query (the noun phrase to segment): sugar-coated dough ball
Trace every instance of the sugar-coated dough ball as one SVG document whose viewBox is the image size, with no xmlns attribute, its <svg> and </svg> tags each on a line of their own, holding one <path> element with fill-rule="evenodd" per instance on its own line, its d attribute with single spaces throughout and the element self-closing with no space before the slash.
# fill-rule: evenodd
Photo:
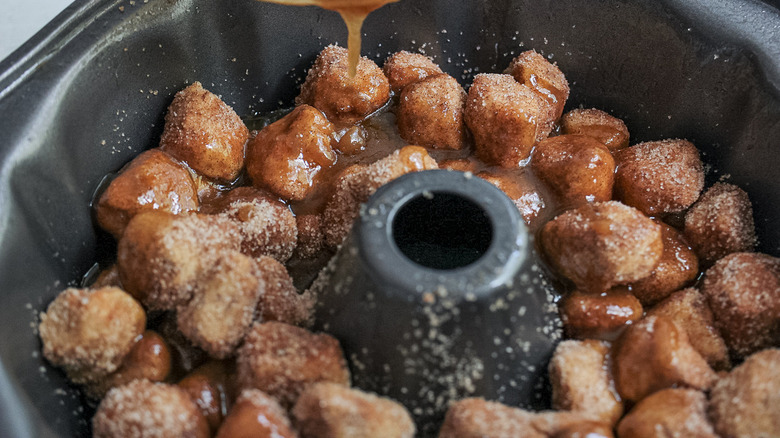
<svg viewBox="0 0 780 438">
<path fill-rule="evenodd" d="M 417 53 L 413 53 L 406 51 L 399 51 L 390 56 L 384 63 L 383 70 L 388 79 L 393 92 L 398 93 L 407 85 L 421 81 L 426 78 L 432 76 L 443 73 L 441 68 L 437 65 L 427 56 Z"/>
<path fill-rule="evenodd" d="M 268 395 L 256 389 L 248 389 L 241 392 L 218 431 L 215 438 L 298 438 L 285 411 L 278 402 Z"/>
<path fill-rule="evenodd" d="M 611 151 L 615 151 L 627 147 L 629 143 L 629 133 L 625 124 L 622 120 L 612 116 L 603 111 L 596 109 L 575 109 L 564 114 L 561 120 L 561 129 L 564 134 L 573 134 L 586 135 L 594 138 L 602 143 Z"/>
<path fill-rule="evenodd" d="M 451 149 L 458 150 L 464 148 L 466 131 L 463 119 L 463 110 L 466 99 L 466 93 L 454 78 L 448 75 L 442 74 L 432 76 L 405 87 L 401 93 L 396 113 L 399 132 L 402 138 L 411 144 L 442 149 Z"/>
<path fill-rule="evenodd" d="M 706 395 L 701 391 L 689 389 L 671 388 L 659 391 L 641 400 L 621 421 L 617 428 L 618 437 L 681 437 L 718 438 L 707 416 L 707 409 L 708 405 Z"/>
<path fill-rule="evenodd" d="M 548 102 L 551 109 L 550 121 L 554 121 L 560 118 L 570 91 L 568 82 L 563 73 L 557 66 L 547 60 L 544 56 L 533 50 L 529 50 L 522 53 L 512 60 L 505 72 L 512 75 L 519 83 L 527 85 Z"/>
</svg>

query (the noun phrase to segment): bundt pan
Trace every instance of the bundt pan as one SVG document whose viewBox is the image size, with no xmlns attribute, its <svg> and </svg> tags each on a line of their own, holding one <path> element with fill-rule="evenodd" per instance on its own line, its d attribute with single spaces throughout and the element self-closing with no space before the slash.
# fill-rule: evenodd
<svg viewBox="0 0 780 438">
<path fill-rule="evenodd" d="M 345 28 L 337 14 L 313 8 L 293 8 L 247 0 L 78 1 L 0 65 L 0 367 L 0 435 L 18 437 L 89 436 L 91 411 L 78 391 L 68 385 L 63 374 L 43 361 L 35 329 L 37 316 L 62 288 L 77 283 L 96 260 L 109 257 L 112 249 L 93 225 L 88 204 L 103 175 L 116 170 L 141 151 L 157 145 L 165 110 L 175 92 L 197 79 L 244 115 L 290 106 L 306 70 L 325 44 L 346 41 Z M 423 51 L 466 86 L 477 72 L 500 72 L 521 49 L 536 49 L 561 66 L 573 88 L 567 107 L 587 106 L 609 110 L 626 121 L 634 142 L 674 137 L 689 138 L 704 152 L 710 183 L 726 176 L 748 192 L 754 204 L 761 251 L 780 256 L 780 208 L 780 180 L 775 175 L 780 164 L 780 14 L 776 5 L 754 0 L 459 0 L 402 0 L 373 13 L 365 23 L 363 53 L 380 62 L 391 52 L 402 49 Z"/>
</svg>

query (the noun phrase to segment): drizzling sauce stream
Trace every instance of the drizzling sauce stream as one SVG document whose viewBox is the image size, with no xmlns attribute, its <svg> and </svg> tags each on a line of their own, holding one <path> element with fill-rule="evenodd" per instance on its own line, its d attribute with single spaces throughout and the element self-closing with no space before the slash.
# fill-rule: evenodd
<svg viewBox="0 0 780 438">
<path fill-rule="evenodd" d="M 352 78 L 356 75 L 358 62 L 360 57 L 361 43 L 361 30 L 363 22 L 369 13 L 387 4 L 396 2 L 399 0 L 259 0 L 274 3 L 298 6 L 307 6 L 312 5 L 338 12 L 342 17 L 348 29 L 349 73 Z"/>
</svg>

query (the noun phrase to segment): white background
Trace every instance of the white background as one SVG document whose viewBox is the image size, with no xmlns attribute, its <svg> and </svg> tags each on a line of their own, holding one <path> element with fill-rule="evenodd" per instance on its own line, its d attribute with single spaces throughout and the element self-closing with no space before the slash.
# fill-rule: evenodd
<svg viewBox="0 0 780 438">
<path fill-rule="evenodd" d="M 6 57 L 31 37 L 46 24 L 70 4 L 71 0 L 0 0 L 0 60 Z"/>
</svg>

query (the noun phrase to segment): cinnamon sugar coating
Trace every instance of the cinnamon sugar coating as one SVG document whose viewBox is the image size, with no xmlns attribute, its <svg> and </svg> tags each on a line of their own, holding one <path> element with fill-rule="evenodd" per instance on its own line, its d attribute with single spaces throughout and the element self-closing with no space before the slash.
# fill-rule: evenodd
<svg viewBox="0 0 780 438">
<path fill-rule="evenodd" d="M 609 339 L 622 328 L 640 319 L 643 315 L 643 309 L 638 299 L 624 287 L 617 287 L 601 293 L 586 293 L 576 290 L 564 297 L 559 309 L 566 334 L 571 337 L 582 339 L 586 338 Z"/>
<path fill-rule="evenodd" d="M 388 79 L 391 88 L 393 92 L 398 93 L 407 85 L 421 81 L 428 77 L 443 73 L 440 67 L 432 61 L 432 59 L 422 54 L 405 51 L 399 51 L 388 57 L 383 66 L 383 71 Z"/>
<path fill-rule="evenodd" d="M 166 114 L 164 128 L 160 143 L 161 149 L 178 159 L 187 163 L 191 168 L 205 177 L 226 182 L 234 180 L 244 165 L 244 147 L 250 132 L 237 114 L 217 96 L 203 88 L 198 81 L 177 93 Z"/>
<path fill-rule="evenodd" d="M 325 247 L 325 237 L 322 228 L 322 218 L 320 214 L 300 214 L 295 217 L 298 230 L 298 241 L 295 250 L 295 255 L 302 259 L 311 259 L 319 255 Z"/>
<path fill-rule="evenodd" d="M 717 433 L 724 437 L 739 437 L 754 438 L 775 436 L 780 429 L 780 371 L 780 350 L 773 348 L 758 352 L 747 358 L 743 364 L 737 367 L 713 386 L 710 395 L 710 405 L 709 414 L 712 419 Z"/>
<path fill-rule="evenodd" d="M 434 148 L 459 150 L 465 146 L 465 139 L 466 131 L 463 119 L 463 110 L 466 99 L 466 93 L 454 78 L 445 74 L 438 74 L 406 86 L 401 93 L 396 113 L 399 132 L 402 138 L 409 143 Z"/>
<path fill-rule="evenodd" d="M 477 74 L 470 88 L 464 112 L 464 120 L 473 136 L 476 154 L 487 163 L 504 167 L 515 168 L 528 158 L 535 143 L 547 137 L 551 131 L 554 120 L 548 102 L 527 85 L 520 84 L 509 75 L 493 74 Z"/>
<path fill-rule="evenodd" d="M 606 424 L 614 425 L 623 413 L 623 402 L 618 398 L 613 386 L 610 365 L 608 358 L 610 347 L 609 343 L 593 340 L 578 341 L 574 340 L 567 340 L 558 344 L 548 366 L 552 390 L 552 407 L 557 410 L 579 412 L 603 420 Z"/>
<path fill-rule="evenodd" d="M 547 193 L 543 193 L 542 189 L 532 182 L 526 174 L 520 175 L 513 175 L 490 171 L 484 171 L 476 175 L 484 179 L 502 190 L 513 202 L 517 207 L 521 214 L 526 224 L 533 228 L 538 225 L 548 205 L 545 201 Z"/>
<path fill-rule="evenodd" d="M 390 94 L 390 85 L 387 78 L 379 67 L 367 57 L 361 57 L 357 66 L 357 75 L 351 78 L 348 71 L 348 52 L 346 48 L 330 45 L 323 49 L 316 59 L 301 87 L 301 93 L 296 99 L 296 105 L 308 104 L 322 111 L 330 121 L 338 125 L 347 125 L 356 123 L 383 106 L 388 101 Z"/>
<path fill-rule="evenodd" d="M 184 390 L 176 386 L 160 383 L 153 383 L 146 380 L 135 380 L 126 385 L 111 389 L 100 404 L 92 421 L 94 438 L 206 438 L 210 436 L 208 425 L 195 404 Z"/>
<path fill-rule="evenodd" d="M 624 284 L 639 280 L 650 274 L 660 259 L 663 248 L 660 226 L 637 210 L 614 201 L 586 205 L 577 209 L 565 212 L 546 224 L 541 232 L 541 245 L 548 259 L 556 270 L 574 283 L 577 287 L 586 291 L 600 292 L 608 289 L 615 285 Z"/>
<path fill-rule="evenodd" d="M 95 213 L 98 224 L 116 238 L 120 238 L 128 222 L 137 214 L 144 211 L 159 210 L 175 214 L 197 210 L 199 206 L 196 186 L 187 168 L 160 149 L 151 149 L 140 154 L 129 163 L 109 185 L 101 195 L 95 207 Z"/>
<path fill-rule="evenodd" d="M 247 172 L 254 186 L 267 189 L 286 200 L 300 200 L 306 198 L 319 181 L 318 174 L 335 163 L 337 156 L 333 148 L 335 144 L 334 127 L 320 110 L 305 104 L 299 106 L 286 116 L 262 129 L 249 143 L 247 149 Z"/>
<path fill-rule="evenodd" d="M 701 287 L 701 291 L 707 298 L 714 317 L 715 323 L 731 352 L 740 357 L 746 356 L 763 348 L 780 345 L 780 259 L 759 253 L 733 253 L 721 259 L 705 272 Z"/>
<path fill-rule="evenodd" d="M 531 161 L 531 165 L 536 175 L 551 188 L 565 206 L 574 207 L 590 202 L 611 201 L 614 180 L 615 162 L 609 150 L 599 141 L 591 137 L 580 135 L 560 135 L 542 140 L 536 145 Z"/>
<path fill-rule="evenodd" d="M 561 70 L 543 56 L 534 50 L 530 50 L 522 53 L 512 60 L 505 72 L 512 75 L 517 81 L 530 87 L 547 101 L 551 111 L 550 120 L 554 122 L 561 117 L 565 104 L 570 92 L 569 84 Z"/>
<path fill-rule="evenodd" d="M 330 382 L 349 386 L 350 375 L 340 345 L 336 339 L 326 334 L 316 334 L 301 328 L 278 322 L 268 322 L 253 325 L 238 353 L 237 366 L 238 381 L 241 388 L 246 389 L 251 388 L 260 389 L 278 400 L 285 407 L 291 407 L 303 391 L 314 382 Z"/>
<path fill-rule="evenodd" d="M 411 438 L 415 436 L 415 426 L 406 408 L 393 400 L 333 383 L 317 383 L 312 385 L 302 393 L 292 411 L 302 438 L 333 438 L 362 437 L 385 438 Z"/>
<path fill-rule="evenodd" d="M 617 342 L 614 357 L 614 378 L 617 391 L 625 400 L 638 401 L 658 390 L 675 386 L 684 386 L 696 389 L 707 390 L 716 379 L 716 375 L 704 359 L 692 346 L 685 331 L 679 329 L 672 320 L 664 316 L 648 316 L 633 325 L 629 326 Z"/>
<path fill-rule="evenodd" d="M 279 403 L 268 395 L 256 389 L 248 389 L 241 392 L 218 431 L 215 438 L 297 438 L 298 434 L 294 430 L 286 413 Z"/>
<path fill-rule="evenodd" d="M 288 272 L 284 265 L 269 257 L 261 257 L 256 260 L 258 266 L 259 278 L 262 283 L 262 291 L 257 306 L 257 314 L 260 320 L 265 322 L 276 321 L 292 325 L 309 326 L 313 321 L 315 299 L 311 292 L 298 293 Z"/>
<path fill-rule="evenodd" d="M 699 390 L 670 388 L 659 391 L 641 400 L 621 421 L 617 428 L 618 437 L 646 437 L 650 438 L 677 437 L 718 438 L 707 416 L 708 401 L 705 394 Z"/>
<path fill-rule="evenodd" d="M 69 288 L 60 293 L 40 316 L 39 333 L 42 341 L 44 357 L 54 365 L 64 368 L 70 380 L 78 384 L 93 383 L 117 370 L 144 330 L 146 322 L 146 315 L 142 307 L 128 294 L 118 288 L 107 287 L 98 289 L 83 289 Z"/>
<path fill-rule="evenodd" d="M 611 151 L 615 151 L 628 147 L 629 141 L 629 133 L 625 124 L 621 119 L 614 117 L 603 111 L 596 109 L 575 109 L 564 114 L 561 120 L 561 126 L 563 134 L 574 134 L 585 135 L 594 138 L 602 143 Z"/>
<path fill-rule="evenodd" d="M 709 265 L 728 254 L 736 252 L 749 252 L 753 250 L 757 242 L 755 231 L 752 207 L 751 203 L 746 192 L 734 185 L 722 183 L 717 183 L 704 193 L 698 201 L 690 208 L 685 217 L 685 237 L 705 264 Z"/>
<path fill-rule="evenodd" d="M 650 215 L 680 212 L 685 210 L 697 200 L 704 184 L 704 172 L 698 149 L 689 141 L 677 139 L 641 143 L 615 152 L 614 156 L 617 166 L 615 177 L 615 198 Z"/>
</svg>

